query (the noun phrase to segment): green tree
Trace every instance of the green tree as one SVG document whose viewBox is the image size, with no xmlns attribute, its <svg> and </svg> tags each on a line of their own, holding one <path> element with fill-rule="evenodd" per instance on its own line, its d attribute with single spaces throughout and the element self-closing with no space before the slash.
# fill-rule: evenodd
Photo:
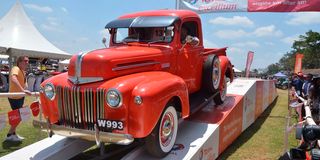
<svg viewBox="0 0 320 160">
<path fill-rule="evenodd" d="M 275 63 L 277 64 L 272 64 L 267 67 L 267 73 L 265 74 L 269 75 L 272 75 L 282 70 L 281 69 L 281 68 L 279 63 Z"/>
<path fill-rule="evenodd" d="M 311 30 L 305 33 L 305 35 L 301 35 L 299 36 L 299 40 L 294 41 L 293 45 L 292 46 L 292 50 L 288 52 L 280 59 L 278 63 L 269 65 L 266 72 L 268 74 L 273 74 L 278 71 L 293 71 L 295 63 L 295 57 L 297 53 L 300 53 L 304 55 L 302 62 L 302 68 L 307 69 L 311 69 L 320 68 L 320 33 L 318 32 L 314 32 Z"/>
<path fill-rule="evenodd" d="M 294 52 L 304 54 L 304 57 L 302 63 L 303 68 L 309 69 L 320 68 L 320 33 L 311 31 L 310 29 L 310 31 L 307 32 L 306 35 L 300 35 L 299 38 L 301 38 L 297 41 L 295 41 L 292 47 Z"/>
</svg>

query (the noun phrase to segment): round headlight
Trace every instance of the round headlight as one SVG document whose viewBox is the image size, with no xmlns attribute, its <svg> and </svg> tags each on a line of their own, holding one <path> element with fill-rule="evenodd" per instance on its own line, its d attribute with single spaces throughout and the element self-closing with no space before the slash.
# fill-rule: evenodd
<svg viewBox="0 0 320 160">
<path fill-rule="evenodd" d="M 53 100 L 55 96 L 55 89 L 53 84 L 51 83 L 49 83 L 45 85 L 44 88 L 44 93 L 48 99 Z"/>
<path fill-rule="evenodd" d="M 121 106 L 122 98 L 121 93 L 116 89 L 109 89 L 107 92 L 106 97 L 106 101 L 109 106 L 113 108 L 116 108 Z"/>
</svg>

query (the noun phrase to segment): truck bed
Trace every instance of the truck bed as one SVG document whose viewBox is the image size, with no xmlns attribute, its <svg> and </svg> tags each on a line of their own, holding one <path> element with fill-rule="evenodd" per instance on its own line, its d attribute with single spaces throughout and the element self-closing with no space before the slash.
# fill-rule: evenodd
<svg viewBox="0 0 320 160">
<path fill-rule="evenodd" d="M 205 55 L 205 56 L 213 54 L 218 55 L 226 55 L 226 53 L 227 47 L 223 47 L 225 48 L 204 48 L 204 52 L 203 55 Z"/>
</svg>

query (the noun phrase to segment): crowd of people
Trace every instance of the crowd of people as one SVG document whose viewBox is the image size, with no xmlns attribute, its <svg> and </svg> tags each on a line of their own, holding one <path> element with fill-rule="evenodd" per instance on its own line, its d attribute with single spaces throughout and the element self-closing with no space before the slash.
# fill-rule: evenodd
<svg viewBox="0 0 320 160">
<path fill-rule="evenodd" d="M 291 83 L 292 87 L 292 91 L 296 93 L 301 97 L 302 97 L 307 100 L 310 106 L 314 120 L 319 122 L 320 118 L 320 111 L 319 113 L 320 107 L 320 77 L 318 74 L 317 76 L 310 74 L 304 74 L 301 72 L 298 73 L 293 75 Z M 302 116 L 304 116 L 303 110 L 302 110 Z"/>
</svg>

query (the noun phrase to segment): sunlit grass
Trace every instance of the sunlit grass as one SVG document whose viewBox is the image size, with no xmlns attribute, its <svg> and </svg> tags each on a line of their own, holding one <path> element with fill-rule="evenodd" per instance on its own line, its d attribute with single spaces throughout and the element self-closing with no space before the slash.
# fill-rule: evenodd
<svg viewBox="0 0 320 160">
<path fill-rule="evenodd" d="M 17 129 L 17 133 L 26 138 L 21 142 L 23 143 L 4 142 L 7 133 L 9 129 L 8 119 L 7 122 L 6 126 L 4 129 L 0 130 L 0 139 L 1 143 L 0 150 L 0 157 L 10 153 L 16 150 L 24 147 L 42 139 L 46 137 L 46 133 L 42 132 L 38 129 L 33 128 L 32 123 L 33 118 L 29 118 L 31 119 L 26 122 L 20 122 L 20 123 Z M 10 111 L 11 111 L 11 109 L 8 101 L 7 98 L 0 98 L 0 113 L 6 113 Z M 34 97 L 26 97 L 25 101 L 25 105 L 30 105 L 32 101 L 36 100 L 35 99 Z"/>
</svg>

